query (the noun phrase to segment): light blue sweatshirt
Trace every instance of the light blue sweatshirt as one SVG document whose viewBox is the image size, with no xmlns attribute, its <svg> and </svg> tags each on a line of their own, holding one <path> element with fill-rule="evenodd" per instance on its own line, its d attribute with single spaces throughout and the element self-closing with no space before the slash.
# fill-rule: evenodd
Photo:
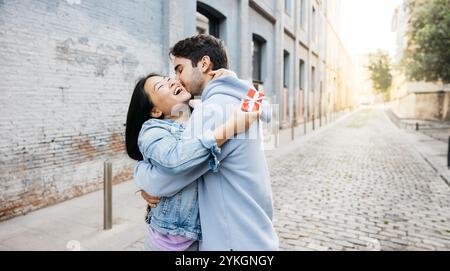
<svg viewBox="0 0 450 271">
<path fill-rule="evenodd" d="M 135 181 L 137 185 L 151 195 L 160 196 L 171 196 L 198 179 L 198 197 L 203 241 L 200 242 L 199 250 L 278 250 L 278 238 L 272 224 L 273 207 L 270 177 L 263 148 L 261 128 L 259 122 L 253 125 L 245 134 L 241 134 L 225 143 L 222 147 L 218 158 L 220 162 L 217 174 L 213 173 L 210 169 L 207 161 L 200 164 L 195 168 L 173 174 L 159 167 L 146 162 L 139 162 L 135 170 Z M 230 77 L 224 77 L 209 83 L 204 90 L 202 97 L 202 105 L 195 109 L 187 124 L 181 140 L 188 140 L 208 133 L 224 123 L 246 95 L 248 89 L 252 87 L 249 83 Z"/>
</svg>

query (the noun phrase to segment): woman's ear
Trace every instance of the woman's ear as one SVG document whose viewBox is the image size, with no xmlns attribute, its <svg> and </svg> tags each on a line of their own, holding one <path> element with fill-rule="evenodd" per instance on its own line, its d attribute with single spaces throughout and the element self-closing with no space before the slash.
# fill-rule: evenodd
<svg viewBox="0 0 450 271">
<path fill-rule="evenodd" d="M 201 71 L 204 73 L 209 72 L 211 69 L 212 71 L 211 67 L 212 65 L 211 60 L 209 56 L 203 56 L 203 58 L 201 60 Z"/>
<path fill-rule="evenodd" d="M 150 116 L 154 118 L 160 118 L 163 114 L 163 112 L 162 111 L 155 107 L 153 107 L 150 113 Z"/>
</svg>

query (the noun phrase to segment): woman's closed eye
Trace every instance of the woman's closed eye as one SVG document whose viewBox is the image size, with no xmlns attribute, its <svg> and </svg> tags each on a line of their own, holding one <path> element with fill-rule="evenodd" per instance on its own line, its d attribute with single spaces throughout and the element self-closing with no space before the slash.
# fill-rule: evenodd
<svg viewBox="0 0 450 271">
<path fill-rule="evenodd" d="M 162 80 L 158 83 L 157 84 L 155 88 L 155 91 L 159 91 L 162 86 L 163 88 L 164 83 L 169 81 L 171 79 L 168 77 Z"/>
</svg>

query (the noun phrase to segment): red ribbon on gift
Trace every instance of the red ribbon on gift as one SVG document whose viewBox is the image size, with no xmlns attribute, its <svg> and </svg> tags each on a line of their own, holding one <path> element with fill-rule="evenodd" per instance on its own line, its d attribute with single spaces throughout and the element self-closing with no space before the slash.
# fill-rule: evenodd
<svg viewBox="0 0 450 271">
<path fill-rule="evenodd" d="M 249 89 L 247 95 L 247 96 L 244 100 L 242 106 L 242 110 L 248 112 L 252 112 L 259 111 L 261 105 L 265 94 L 254 89 Z"/>
</svg>

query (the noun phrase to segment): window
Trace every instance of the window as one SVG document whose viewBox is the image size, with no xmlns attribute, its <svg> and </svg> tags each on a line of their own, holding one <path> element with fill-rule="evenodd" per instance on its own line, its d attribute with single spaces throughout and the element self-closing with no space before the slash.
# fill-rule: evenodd
<svg viewBox="0 0 450 271">
<path fill-rule="evenodd" d="M 265 40 L 261 37 L 256 35 L 253 35 L 252 44 L 252 64 L 253 68 L 252 75 L 254 83 L 262 83 L 262 72 L 263 48 L 265 44 Z"/>
<path fill-rule="evenodd" d="M 284 52 L 284 63 L 283 78 L 283 82 L 284 88 L 288 88 L 289 86 L 289 66 L 290 62 L 289 55 L 290 57 L 289 52 L 285 51 Z"/>
<path fill-rule="evenodd" d="M 312 17 L 311 21 L 312 25 L 311 33 L 313 40 L 314 41 L 316 42 L 317 41 L 316 36 L 317 35 L 316 30 L 316 10 L 314 6 L 312 9 Z"/>
<path fill-rule="evenodd" d="M 285 12 L 289 15 L 290 15 L 291 5 L 291 0 L 286 0 L 284 1 L 285 7 Z"/>
<path fill-rule="evenodd" d="M 221 38 L 221 26 L 226 18 L 224 15 L 215 9 L 201 2 L 197 2 L 196 30 L 198 34 L 209 34 L 214 36 L 217 38 Z"/>
<path fill-rule="evenodd" d="M 321 37 L 322 33 L 322 18 L 320 14 L 316 13 L 316 32 L 315 41 L 318 42 L 319 42 L 319 37 Z"/>
<path fill-rule="evenodd" d="M 301 59 L 300 58 L 299 65 L 299 86 L 300 90 L 297 93 L 297 100 L 296 98 L 297 103 L 295 108 L 296 110 L 295 115 L 298 119 L 304 116 L 303 109 L 304 109 L 305 93 L 306 76 L 305 65 L 305 61 Z"/>
<path fill-rule="evenodd" d="M 303 29 L 305 26 L 305 21 L 306 17 L 305 10 L 305 0 L 301 0 L 300 5 L 300 25 Z"/>
<path fill-rule="evenodd" d="M 299 82 L 300 88 L 301 90 L 305 90 L 305 62 L 302 60 L 300 60 L 299 67 Z"/>
<path fill-rule="evenodd" d="M 315 92 L 316 68 L 313 66 L 312 65 L 311 72 L 311 81 L 310 86 L 311 84 L 310 93 L 312 94 L 308 95 L 308 116 L 310 116 L 312 120 L 314 120 L 315 112 Z M 313 122 L 313 126 L 314 128 L 314 124 Z"/>
<path fill-rule="evenodd" d="M 209 19 L 201 13 L 197 12 L 196 17 L 196 28 L 197 34 L 209 34 Z"/>
</svg>

